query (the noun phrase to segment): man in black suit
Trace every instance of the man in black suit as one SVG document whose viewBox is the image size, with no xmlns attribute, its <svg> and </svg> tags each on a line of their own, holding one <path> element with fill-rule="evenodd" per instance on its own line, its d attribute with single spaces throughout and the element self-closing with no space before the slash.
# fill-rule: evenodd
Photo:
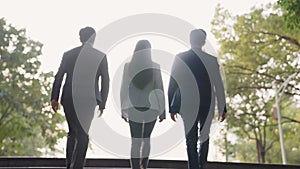
<svg viewBox="0 0 300 169">
<path fill-rule="evenodd" d="M 106 55 L 93 47 L 96 33 L 94 29 L 90 27 L 86 27 L 81 29 L 79 33 L 82 44 L 81 46 L 74 48 L 64 53 L 62 60 L 54 81 L 52 89 L 51 101 L 52 109 L 57 112 L 61 85 L 64 75 L 66 74 L 65 82 L 61 99 L 69 129 L 67 141 L 66 156 L 66 162 L 67 168 L 79 169 L 83 169 L 89 139 L 88 137 L 88 133 L 94 113 L 94 109 L 96 105 L 93 108 L 90 103 L 94 101 L 99 105 L 99 117 L 104 111 L 109 88 L 109 79 Z M 87 71 L 91 68 L 90 64 L 86 64 L 83 69 L 78 68 L 80 59 L 88 60 L 86 63 L 96 62 L 91 60 L 90 59 L 96 59 L 97 66 L 95 70 Z M 101 78 L 101 93 L 99 91 L 98 81 L 100 76 Z M 83 79 L 88 76 L 92 76 L 89 83 Z M 85 84 L 94 84 L 95 88 L 91 89 Z M 85 109 L 82 111 L 81 107 L 92 107 L 89 109 Z M 93 91 L 95 91 L 95 96 L 97 97 L 93 97 Z M 88 74 L 85 72 L 94 72 L 95 74 L 90 73 Z M 77 82 L 84 81 L 79 85 Z M 95 98 L 95 100 L 91 100 L 91 98 Z"/>
<path fill-rule="evenodd" d="M 183 119 L 186 137 L 186 141 L 188 158 L 188 163 L 189 169 L 203 169 L 206 167 L 209 143 L 209 136 L 210 128 L 214 114 L 215 104 L 215 98 L 217 98 L 219 115 L 219 119 L 222 123 L 226 117 L 225 92 L 219 69 L 219 65 L 216 58 L 208 54 L 202 50 L 206 40 L 206 32 L 201 29 L 195 29 L 190 34 L 191 49 L 185 52 L 178 54 L 175 58 L 172 69 L 168 92 L 169 102 L 169 110 L 173 121 L 176 121 L 177 112 L 179 113 Z M 197 143 L 199 139 L 200 145 L 199 152 L 197 149 Z M 194 90 L 194 92 L 186 93 L 190 90 Z M 198 126 L 200 122 L 200 131 Z M 184 70 L 188 68 L 188 72 Z M 191 78 L 187 80 L 189 75 Z M 191 83 L 195 83 L 194 87 Z M 190 107 L 196 107 L 194 109 Z"/>
</svg>

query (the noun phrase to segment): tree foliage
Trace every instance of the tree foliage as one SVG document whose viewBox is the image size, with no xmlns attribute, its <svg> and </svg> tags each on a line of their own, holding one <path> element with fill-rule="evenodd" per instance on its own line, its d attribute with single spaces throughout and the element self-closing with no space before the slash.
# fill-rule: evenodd
<svg viewBox="0 0 300 169">
<path fill-rule="evenodd" d="M 61 114 L 50 111 L 49 98 L 49 93 L 51 89 L 50 79 L 54 75 L 51 73 L 44 73 L 39 70 L 41 63 L 38 58 L 41 54 L 42 44 L 27 38 L 24 29 L 19 30 L 9 24 L 2 18 L 0 21 L 0 104 L 0 155 L 4 156 L 21 155 L 40 155 L 40 148 L 47 147 L 53 149 L 58 139 L 62 137 L 65 133 L 57 126 L 65 120 Z"/>
<path fill-rule="evenodd" d="M 277 122 L 272 115 L 274 105 L 275 101 L 274 98 L 276 91 L 293 73 L 297 74 L 287 84 L 287 86 L 282 93 L 282 101 L 280 105 L 282 110 L 283 119 L 284 137 L 286 141 L 293 140 L 292 144 L 286 147 L 287 153 L 295 152 L 300 156 L 299 142 L 294 140 L 291 135 L 291 130 L 296 128 L 296 132 L 299 132 L 299 108 L 294 107 L 300 95 L 300 52 L 300 31 L 286 31 L 283 26 L 285 22 L 280 15 L 282 9 L 276 8 L 272 3 L 260 8 L 253 8 L 250 13 L 245 14 L 238 16 L 233 16 L 226 10 L 218 6 L 212 23 L 213 27 L 212 31 L 220 45 L 219 57 L 225 65 L 223 65 L 226 76 L 226 82 L 229 112 L 227 120 L 229 130 L 236 134 L 238 138 L 237 147 L 245 145 L 245 143 L 251 147 L 255 147 L 255 152 L 249 151 L 247 147 L 236 149 L 237 158 L 242 161 L 255 156 L 258 163 L 281 163 L 280 159 L 279 139 L 277 127 Z M 299 162 L 289 158 L 288 163 Z M 274 157 L 279 155 L 279 159 Z M 269 153 L 276 151 L 278 153 Z"/>
<path fill-rule="evenodd" d="M 288 24 L 286 24 L 289 29 L 296 29 L 300 30 L 300 0 L 279 0 L 278 3 L 284 10 L 283 17 L 287 23 Z"/>
</svg>

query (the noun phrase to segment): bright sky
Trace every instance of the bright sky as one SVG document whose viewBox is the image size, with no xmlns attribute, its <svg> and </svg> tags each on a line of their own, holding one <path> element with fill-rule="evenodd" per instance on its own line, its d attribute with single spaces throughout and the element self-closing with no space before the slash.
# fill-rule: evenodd
<svg viewBox="0 0 300 169">
<path fill-rule="evenodd" d="M 43 71 L 57 71 L 63 52 L 76 46 L 80 45 L 78 33 L 80 28 L 87 26 L 91 26 L 98 30 L 111 23 L 124 17 L 136 14 L 149 13 L 159 13 L 174 16 L 184 20 L 199 28 L 207 30 L 209 42 L 215 46 L 216 42 L 212 34 L 210 33 L 211 27 L 210 23 L 214 15 L 216 5 L 219 3 L 233 14 L 242 14 L 248 12 L 252 6 L 258 6 L 270 2 L 274 2 L 274 0 L 186 0 L 153 0 L 149 1 L 133 0 L 108 0 L 104 1 L 96 0 L 87 0 L 83 1 L 69 0 L 65 0 L 61 1 L 57 0 L 48 1 L 32 0 L 21 1 L 15 0 L 2 0 L 1 3 L 0 17 L 4 17 L 8 23 L 19 28 L 25 28 L 28 36 L 34 40 L 37 40 L 44 44 L 43 49 L 43 55 L 41 58 Z M 146 36 L 142 36 L 130 38 L 121 43 L 108 53 L 108 60 L 111 73 L 111 79 L 113 79 L 114 73 L 121 62 L 117 56 L 123 56 L 128 57 L 132 52 L 137 40 L 147 37 L 152 43 L 153 48 L 162 50 L 166 49 L 171 53 L 175 54 L 187 49 L 173 40 L 165 37 Z M 113 127 L 116 132 L 124 136 L 129 135 L 129 126 L 122 121 L 114 108 L 107 108 L 105 113 L 112 112 L 116 112 L 111 115 L 106 115 L 102 117 L 108 121 L 113 121 Z M 165 154 L 156 155 L 156 158 L 165 159 L 186 159 L 185 147 L 184 144 L 180 144 L 171 151 Z M 173 123 L 169 119 L 163 124 L 157 124 L 153 134 L 155 136 L 165 132 Z M 211 148 L 210 160 L 222 160 L 218 153 L 214 153 L 215 147 Z M 113 155 L 100 150 L 94 154 L 98 157 L 116 157 Z M 108 106 L 113 105 L 109 99 Z M 87 156 L 94 156 L 92 153 Z M 163 80 L 167 79 L 167 74 Z"/>
</svg>

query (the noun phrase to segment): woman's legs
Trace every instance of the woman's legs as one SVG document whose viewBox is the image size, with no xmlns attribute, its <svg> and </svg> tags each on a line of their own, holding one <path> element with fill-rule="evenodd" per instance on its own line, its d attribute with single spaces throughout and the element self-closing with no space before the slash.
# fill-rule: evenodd
<svg viewBox="0 0 300 169">
<path fill-rule="evenodd" d="M 154 127 L 156 120 L 153 121 L 148 123 L 138 123 L 133 121 L 129 121 L 132 140 L 131 151 L 131 165 L 132 169 L 140 169 L 140 167 L 145 168 L 147 168 L 149 158 L 150 150 L 150 137 Z M 142 161 L 141 159 L 142 156 Z"/>
<path fill-rule="evenodd" d="M 154 121 L 146 123 L 144 123 L 143 133 L 142 144 L 142 153 L 141 151 L 142 155 L 141 166 L 143 169 L 146 169 L 148 165 L 149 158 L 151 145 L 150 144 L 150 137 L 156 122 L 156 120 L 154 120 Z"/>
<path fill-rule="evenodd" d="M 138 123 L 133 121 L 129 121 L 131 136 L 132 141 L 131 146 L 131 168 L 134 169 L 140 169 L 140 151 L 142 143 L 142 135 L 143 123 Z"/>
</svg>

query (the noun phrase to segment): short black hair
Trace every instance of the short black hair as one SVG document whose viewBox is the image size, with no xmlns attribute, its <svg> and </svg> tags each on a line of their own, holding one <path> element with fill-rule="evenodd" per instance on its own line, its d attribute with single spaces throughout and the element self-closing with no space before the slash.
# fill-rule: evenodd
<svg viewBox="0 0 300 169">
<path fill-rule="evenodd" d="M 88 27 L 82 28 L 79 32 L 80 40 L 83 44 L 84 43 L 88 41 L 92 42 L 93 43 L 95 38 L 96 32 L 92 27 L 86 26 Z"/>
<path fill-rule="evenodd" d="M 203 46 L 205 44 L 206 36 L 207 36 L 205 31 L 202 29 L 195 29 L 191 31 L 190 36 L 190 43 L 193 45 L 199 46 Z"/>
</svg>

